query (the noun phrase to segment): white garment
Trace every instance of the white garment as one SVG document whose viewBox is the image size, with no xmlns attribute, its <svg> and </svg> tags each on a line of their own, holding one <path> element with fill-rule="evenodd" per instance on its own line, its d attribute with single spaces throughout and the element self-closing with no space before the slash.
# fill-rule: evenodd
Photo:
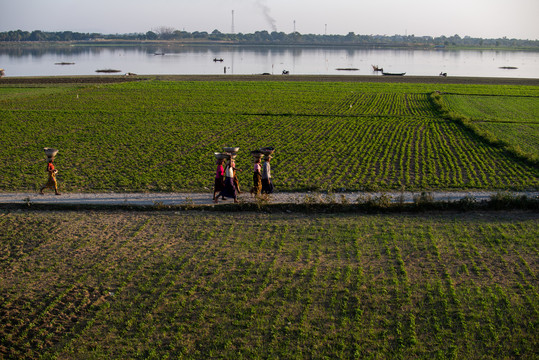
<svg viewBox="0 0 539 360">
<path fill-rule="evenodd" d="M 231 178 L 235 177 L 234 176 L 234 172 L 232 167 L 228 166 L 227 165 L 225 172 L 225 176 Z"/>
</svg>

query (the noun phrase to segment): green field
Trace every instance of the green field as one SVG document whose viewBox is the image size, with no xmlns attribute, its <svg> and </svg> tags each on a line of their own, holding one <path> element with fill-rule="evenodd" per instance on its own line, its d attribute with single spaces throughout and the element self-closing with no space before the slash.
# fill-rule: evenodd
<svg viewBox="0 0 539 360">
<path fill-rule="evenodd" d="M 493 146 L 457 122 L 444 118 L 430 100 L 430 94 L 435 91 L 448 92 L 444 97 L 453 109 L 474 117 L 490 108 L 497 109 L 484 116 L 493 132 L 529 151 L 537 150 L 539 89 L 534 86 L 407 84 L 309 82 L 249 82 L 243 81 L 185 82 L 144 81 L 119 84 L 78 85 L 74 84 L 0 85 L 0 164 L 4 170 L 0 182 L 0 191 L 36 191 L 46 180 L 43 147 L 55 147 L 61 150 L 56 161 L 61 191 L 103 192 L 108 191 L 208 191 L 212 188 L 214 167 L 213 153 L 231 145 L 241 147 L 237 165 L 246 172 L 240 174 L 240 182 L 247 188 L 251 180 L 249 151 L 264 146 L 274 146 L 277 150 L 271 171 L 279 191 L 324 190 L 339 191 L 344 190 L 539 189 L 539 168 L 501 147 Z M 487 99 L 487 103 L 465 103 L 463 99 Z M 510 119 L 514 124 L 497 120 Z"/>
<path fill-rule="evenodd" d="M 500 95 L 494 96 L 490 95 L 461 95 L 452 94 L 443 96 L 449 106 L 450 110 L 469 118 L 480 128 L 489 132 L 496 138 L 514 146 L 538 159 L 539 159 L 539 103 L 536 96 L 508 96 Z"/>
<path fill-rule="evenodd" d="M 470 359 L 537 359 L 539 315 L 539 297 L 537 289 L 539 221 L 535 213 L 431 213 L 427 215 L 321 215 L 240 213 L 158 212 L 48 212 L 0 213 L 0 358 L 121 359 L 233 358 L 334 359 Z"/>
</svg>

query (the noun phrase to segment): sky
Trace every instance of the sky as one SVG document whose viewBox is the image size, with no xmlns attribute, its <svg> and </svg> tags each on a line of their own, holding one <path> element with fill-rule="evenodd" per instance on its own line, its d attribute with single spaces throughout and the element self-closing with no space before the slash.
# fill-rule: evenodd
<svg viewBox="0 0 539 360">
<path fill-rule="evenodd" d="M 454 35 L 489 38 L 539 39 L 539 0 L 323 0 L 76 0 L 0 0 L 0 32 L 15 30 L 69 31 L 108 34 L 144 33 L 165 27 L 192 32 L 217 30 L 224 33 L 232 33 L 232 18 L 235 33 L 251 33 L 264 30 L 290 33 L 295 30 L 303 34 L 338 34 L 385 35 L 450 36 Z"/>
</svg>

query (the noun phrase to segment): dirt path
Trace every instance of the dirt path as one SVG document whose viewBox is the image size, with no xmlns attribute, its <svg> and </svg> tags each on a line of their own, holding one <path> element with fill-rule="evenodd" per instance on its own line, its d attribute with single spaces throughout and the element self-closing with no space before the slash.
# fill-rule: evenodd
<svg viewBox="0 0 539 360">
<path fill-rule="evenodd" d="M 212 193 L 65 193 L 59 196 L 49 193 L 42 195 L 35 193 L 0 193 L 0 204 L 59 204 L 82 205 L 131 205 L 135 206 L 146 205 L 213 205 Z M 269 203 L 291 203 L 295 204 L 310 203 L 330 203 L 334 202 L 341 203 L 345 202 L 354 203 L 359 199 L 378 198 L 383 195 L 388 197 L 394 202 L 412 203 L 416 197 L 422 194 L 418 192 L 399 192 L 373 193 L 355 192 L 330 194 L 311 192 L 297 192 L 293 193 L 276 193 L 269 196 Z M 470 197 L 478 201 L 488 200 L 498 192 L 492 191 L 447 191 L 429 193 L 435 201 L 457 201 L 466 197 Z M 250 194 L 242 193 L 238 198 L 240 202 L 255 202 Z M 539 198 L 539 191 L 533 192 L 514 192 L 515 195 L 525 195 L 531 198 Z M 232 198 L 224 201 L 219 201 L 219 205 L 233 203 Z"/>
</svg>

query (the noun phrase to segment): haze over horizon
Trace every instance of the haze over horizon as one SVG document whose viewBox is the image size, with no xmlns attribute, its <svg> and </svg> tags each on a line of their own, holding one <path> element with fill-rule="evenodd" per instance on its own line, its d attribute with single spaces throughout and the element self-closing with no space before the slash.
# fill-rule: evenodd
<svg viewBox="0 0 539 360">
<path fill-rule="evenodd" d="M 234 22 L 234 33 L 252 33 L 263 30 L 290 33 L 294 30 L 304 34 L 345 34 L 352 32 L 359 34 L 435 36 L 468 36 L 482 38 L 510 38 L 539 40 L 539 26 L 537 20 L 539 9 L 539 0 L 455 0 L 447 4 L 428 0 L 381 0 L 375 1 L 340 0 L 326 1 L 288 0 L 167 0 L 46 0 L 2 0 L 2 10 L 0 14 L 0 32 L 16 30 L 69 31 L 88 33 L 115 34 L 144 33 L 148 31 L 165 27 L 192 32 L 198 31 L 231 33 Z"/>
</svg>

